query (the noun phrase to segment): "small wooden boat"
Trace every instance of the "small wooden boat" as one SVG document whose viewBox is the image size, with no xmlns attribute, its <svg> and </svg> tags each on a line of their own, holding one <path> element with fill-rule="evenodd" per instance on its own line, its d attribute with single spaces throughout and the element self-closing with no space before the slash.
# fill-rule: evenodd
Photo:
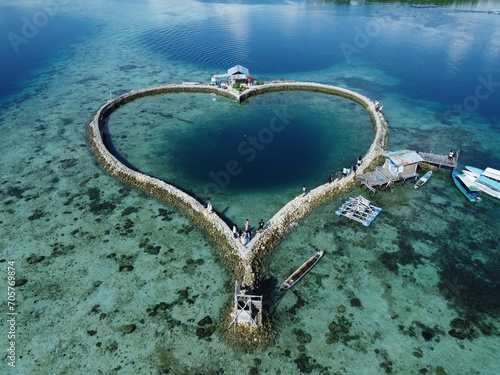
<svg viewBox="0 0 500 375">
<path fill-rule="evenodd" d="M 422 186 L 429 180 L 432 175 L 433 172 L 431 171 L 429 171 L 423 175 L 416 183 L 414 186 L 415 189 L 417 189 Z"/>
<path fill-rule="evenodd" d="M 313 268 L 323 255 L 324 251 L 321 250 L 313 256 L 302 265 L 290 276 L 286 279 L 284 283 L 280 286 L 279 291 L 285 291 L 289 289 L 295 285 L 307 272 Z"/>
<path fill-rule="evenodd" d="M 477 203 L 481 201 L 481 193 L 479 188 L 474 185 L 474 181 L 468 175 L 464 174 L 460 174 L 456 171 L 452 171 L 452 177 L 454 182 L 457 187 L 464 195 L 470 202 Z"/>
</svg>

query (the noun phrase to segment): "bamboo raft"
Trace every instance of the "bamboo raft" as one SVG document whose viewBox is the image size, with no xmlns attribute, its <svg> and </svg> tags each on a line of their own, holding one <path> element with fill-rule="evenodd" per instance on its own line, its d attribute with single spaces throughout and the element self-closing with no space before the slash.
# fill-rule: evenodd
<svg viewBox="0 0 500 375">
<path fill-rule="evenodd" d="M 337 217 L 342 215 L 348 217 L 349 219 L 357 221 L 361 223 L 365 226 L 369 226 L 372 222 L 382 210 L 382 209 L 371 204 L 371 202 L 362 196 L 359 196 L 355 198 L 350 197 L 336 212 Z"/>
<path fill-rule="evenodd" d="M 313 268 L 323 255 L 324 251 L 321 250 L 313 256 L 302 265 L 290 276 L 280 285 L 279 291 L 285 291 L 289 289 L 295 285 L 303 276 Z"/>
</svg>

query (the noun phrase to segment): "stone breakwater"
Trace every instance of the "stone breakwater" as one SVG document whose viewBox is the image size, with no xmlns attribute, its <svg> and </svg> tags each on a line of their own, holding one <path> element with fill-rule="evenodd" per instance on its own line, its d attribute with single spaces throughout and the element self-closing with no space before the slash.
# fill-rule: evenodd
<svg viewBox="0 0 500 375">
<path fill-rule="evenodd" d="M 363 159 L 363 163 L 358 169 L 358 173 L 362 173 L 371 167 L 383 151 L 387 135 L 387 125 L 381 113 L 375 111 L 375 105 L 370 99 L 355 92 L 338 87 L 308 82 L 280 81 L 248 88 L 241 92 L 236 91 L 231 88 L 218 88 L 214 86 L 192 83 L 170 84 L 134 91 L 108 101 L 96 112 L 90 121 L 88 131 L 89 142 L 96 157 L 101 164 L 110 174 L 123 182 L 141 189 L 160 199 L 168 202 L 182 211 L 200 227 L 222 251 L 224 257 L 232 268 L 235 278 L 253 285 L 260 270 L 259 264 L 272 247 L 276 245 L 285 233 L 315 207 L 334 196 L 345 192 L 355 186 L 355 175 L 351 175 L 314 188 L 304 197 L 298 196 L 282 208 L 267 224 L 262 233 L 258 233 L 246 247 L 234 238 L 231 228 L 214 212 L 210 213 L 202 203 L 180 189 L 163 181 L 131 169 L 120 162 L 107 148 L 103 139 L 103 130 L 106 118 L 116 110 L 127 103 L 142 97 L 179 92 L 214 93 L 242 102 L 252 96 L 274 92 L 297 91 L 309 91 L 339 96 L 351 100 L 364 107 L 370 116 L 376 133 L 374 140 Z"/>
</svg>

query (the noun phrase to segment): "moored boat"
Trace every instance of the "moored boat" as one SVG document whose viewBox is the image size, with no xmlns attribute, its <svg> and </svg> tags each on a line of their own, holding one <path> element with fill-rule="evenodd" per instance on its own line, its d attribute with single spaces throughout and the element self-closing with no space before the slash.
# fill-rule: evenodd
<svg viewBox="0 0 500 375">
<path fill-rule="evenodd" d="M 452 177 L 454 182 L 457 187 L 464 195 L 470 202 L 477 203 L 481 201 L 481 193 L 479 187 L 475 186 L 473 181 L 470 177 L 465 174 L 460 174 L 456 171 L 452 171 Z"/>
<path fill-rule="evenodd" d="M 417 8 L 436 8 L 440 7 L 438 5 L 430 4 L 412 4 L 414 5 L 410 5 L 410 7 Z"/>
<path fill-rule="evenodd" d="M 484 170 L 470 166 L 466 166 L 462 173 L 468 176 L 473 180 L 474 185 L 478 187 L 481 191 L 497 199 L 500 199 L 500 171 L 492 168 L 487 168 Z"/>
<path fill-rule="evenodd" d="M 426 183 L 430 178 L 431 177 L 433 172 L 431 171 L 429 171 L 426 173 L 415 183 L 414 188 L 416 189 L 420 187 Z"/>
<path fill-rule="evenodd" d="M 281 285 L 279 289 L 281 291 L 285 291 L 289 289 L 295 285 L 303 276 L 313 268 L 323 255 L 324 251 L 321 250 L 311 257 L 286 279 Z"/>
</svg>

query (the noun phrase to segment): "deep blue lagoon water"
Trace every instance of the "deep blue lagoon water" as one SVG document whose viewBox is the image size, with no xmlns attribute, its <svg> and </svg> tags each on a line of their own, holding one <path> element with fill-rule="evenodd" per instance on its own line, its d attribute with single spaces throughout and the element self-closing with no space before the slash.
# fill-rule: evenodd
<svg viewBox="0 0 500 375">
<path fill-rule="evenodd" d="M 184 215 L 164 203 L 115 181 L 98 166 L 86 143 L 86 127 L 91 115 L 108 99 L 129 91 L 165 83 L 189 81 L 208 82 L 212 74 L 220 73 L 235 64 L 245 65 L 257 80 L 289 79 L 320 82 L 345 87 L 380 101 L 390 128 L 387 150 L 414 149 L 446 153 L 452 148 L 460 150 L 459 169 L 466 165 L 500 168 L 499 134 L 500 72 L 500 17 L 486 11 L 499 6 L 493 1 L 450 1 L 440 8 L 418 9 L 401 2 L 351 2 L 301 1 L 296 2 L 204 1 L 73 1 L 21 2 L 6 0 L 0 6 L 0 95 L 1 111 L 0 258 L 6 282 L 7 261 L 16 261 L 16 372 L 27 374 L 234 374 L 497 374 L 500 301 L 498 296 L 500 235 L 499 202 L 487 197 L 477 206 L 470 205 L 453 185 L 449 171 L 440 171 L 419 191 L 404 183 L 371 195 L 360 187 L 314 210 L 273 249 L 261 275 L 266 303 L 273 303 L 272 286 L 280 283 L 318 248 L 327 253 L 315 269 L 278 302 L 272 320 L 278 336 L 270 346 L 247 351 L 226 342 L 221 318 L 230 300 L 234 281 L 215 248 Z M 326 174 L 354 161 L 365 150 L 373 134 L 365 112 L 349 101 L 308 93 L 287 93 L 256 97 L 244 105 L 205 95 L 162 95 L 130 103 L 113 114 L 107 128 L 116 151 L 137 169 L 165 179 L 206 199 L 210 173 L 222 170 L 227 160 L 238 159 L 246 170 L 219 192 L 209 191 L 215 208 L 235 222 L 267 220 L 307 184 L 310 189 L 325 182 Z M 250 164 L 234 149 L 268 125 L 276 109 L 296 116 Z M 332 214 L 348 197 L 363 194 L 384 210 L 368 229 Z M 2 302 L 2 346 L 7 347 L 6 304 Z M 38 23 L 36 35 L 23 34 L 23 19 Z M 27 40 L 15 50 L 12 33 Z M 124 334 L 125 325 L 135 324 L 133 333 Z M 1 366 L 9 366 L 5 354 Z"/>
<path fill-rule="evenodd" d="M 358 155 L 363 155 L 370 145 L 374 135 L 370 117 L 364 109 L 352 102 L 333 96 L 309 93 L 293 93 L 289 92 L 258 96 L 240 105 L 227 99 L 206 94 L 191 95 L 183 94 L 157 96 L 137 101 L 125 106 L 113 114 L 108 122 L 107 133 L 114 150 L 135 169 L 173 183 L 182 189 L 189 191 L 205 202 L 210 200 L 214 207 L 229 206 L 225 214 L 239 226 L 242 216 L 254 215 L 256 221 L 262 218 L 268 220 L 289 200 L 300 193 L 303 185 L 314 187 L 327 181 L 327 176 L 355 163 Z M 259 207 L 256 213 L 254 199 L 267 202 L 266 207 Z M 211 118 L 207 118 L 207 113 L 212 113 Z"/>
</svg>

